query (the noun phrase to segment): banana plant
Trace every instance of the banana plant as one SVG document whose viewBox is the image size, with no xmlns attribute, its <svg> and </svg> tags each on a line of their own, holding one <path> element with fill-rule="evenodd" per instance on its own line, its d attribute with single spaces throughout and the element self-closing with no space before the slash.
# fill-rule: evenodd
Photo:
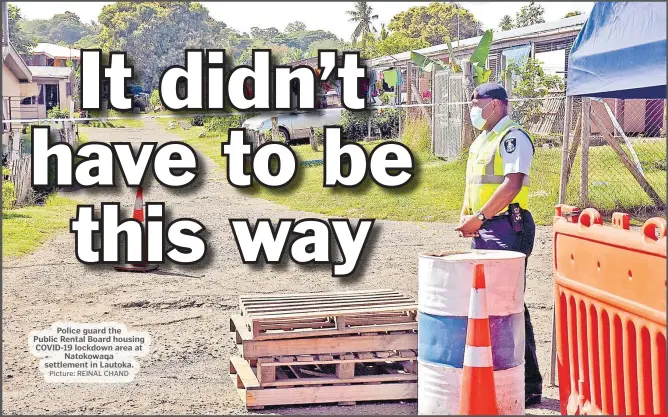
<svg viewBox="0 0 668 417">
<path fill-rule="evenodd" d="M 480 41 L 470 59 L 472 66 L 472 75 L 476 86 L 488 82 L 490 76 L 492 72 L 492 70 L 485 67 L 491 46 L 492 40 L 492 30 L 487 30 L 483 35 Z"/>
<path fill-rule="evenodd" d="M 492 70 L 485 67 L 491 46 L 493 34 L 491 30 L 487 30 L 483 35 L 479 43 L 470 58 L 473 79 L 476 86 L 488 82 Z M 429 58 L 414 51 L 411 52 L 411 60 L 417 65 L 425 71 L 430 72 L 436 69 L 444 69 L 449 67 L 453 73 L 461 73 L 462 69 L 455 59 L 450 39 L 446 37 L 446 43 L 449 56 L 449 63 L 445 63 L 441 60 Z"/>
</svg>

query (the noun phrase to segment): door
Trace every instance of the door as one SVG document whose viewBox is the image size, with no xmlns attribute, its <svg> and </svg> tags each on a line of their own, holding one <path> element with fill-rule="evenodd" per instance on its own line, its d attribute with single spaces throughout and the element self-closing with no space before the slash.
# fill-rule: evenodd
<svg viewBox="0 0 668 417">
<path fill-rule="evenodd" d="M 54 107 L 59 106 L 59 93 L 58 88 L 59 88 L 58 84 L 46 84 L 44 89 L 45 95 L 45 105 L 47 111 Z"/>
</svg>

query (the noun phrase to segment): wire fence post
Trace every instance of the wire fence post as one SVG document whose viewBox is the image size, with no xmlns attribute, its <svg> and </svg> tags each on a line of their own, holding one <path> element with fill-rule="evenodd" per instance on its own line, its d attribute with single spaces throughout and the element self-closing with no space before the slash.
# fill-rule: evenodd
<svg viewBox="0 0 668 417">
<path fill-rule="evenodd" d="M 371 140 L 371 125 L 372 111 L 369 111 L 367 121 L 367 136 L 366 141 Z"/>
<path fill-rule="evenodd" d="M 436 103 L 436 93 L 435 88 L 436 72 L 436 68 L 432 66 L 431 77 L 431 105 L 432 103 L 431 112 L 430 128 L 431 132 L 431 153 L 434 154 L 435 130 L 435 126 L 436 108 L 437 110 Z"/>
<path fill-rule="evenodd" d="M 582 130 L 581 134 L 582 156 L 581 169 L 580 194 L 579 199 L 581 207 L 585 207 L 589 205 L 588 177 L 589 177 L 589 149 L 591 130 L 590 112 L 591 106 L 590 98 L 584 97 L 582 99 Z"/>
<path fill-rule="evenodd" d="M 558 202 L 560 204 L 564 204 L 566 199 L 566 190 L 568 178 L 566 173 L 569 162 L 568 160 L 569 152 L 569 143 L 571 124 L 571 118 L 572 104 L 573 100 L 572 96 L 567 96 L 565 103 L 564 130 L 563 136 L 562 151 L 560 186 Z"/>
</svg>

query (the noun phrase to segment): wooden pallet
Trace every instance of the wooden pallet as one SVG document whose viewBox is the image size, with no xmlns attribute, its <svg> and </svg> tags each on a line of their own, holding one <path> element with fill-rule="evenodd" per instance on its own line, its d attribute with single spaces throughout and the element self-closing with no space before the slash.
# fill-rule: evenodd
<svg viewBox="0 0 668 417">
<path fill-rule="evenodd" d="M 298 361 L 298 358 L 280 358 L 284 361 L 279 363 L 279 358 L 267 358 L 257 361 L 258 366 L 254 369 L 249 362 L 239 357 L 234 356 L 230 358 L 230 375 L 236 384 L 238 392 L 247 409 L 261 409 L 265 406 L 328 403 L 337 403 L 341 405 L 352 405 L 359 401 L 404 400 L 417 398 L 417 379 L 415 361 L 397 356 L 396 360 L 384 361 L 390 358 L 362 358 L 356 355 L 350 359 L 350 354 L 328 355 L 333 358 L 309 358 L 314 360 L 308 363 Z M 328 373 L 327 363 L 334 361 L 335 374 Z M 365 375 L 359 370 L 372 369 L 371 374 Z"/>
<path fill-rule="evenodd" d="M 330 293 L 284 294 L 240 297 L 240 307 L 244 325 L 254 340 L 265 340 L 316 337 L 330 335 L 416 330 L 417 326 L 416 316 L 417 306 L 414 300 L 398 292 L 391 290 L 371 290 Z M 230 324 L 233 332 L 241 322 Z"/>
<path fill-rule="evenodd" d="M 255 359 L 263 357 L 330 354 L 334 352 L 365 352 L 374 351 L 380 348 L 395 351 L 417 349 L 417 336 L 414 330 L 373 333 L 351 334 L 334 335 L 323 337 L 316 337 L 285 339 L 255 339 L 245 327 L 242 316 L 231 316 L 231 327 L 234 331 L 239 351 L 244 359 Z"/>
<path fill-rule="evenodd" d="M 310 355 L 267 357 L 257 359 L 255 372 L 261 387 L 296 386 L 367 382 L 410 381 L 417 381 L 416 352 L 412 350 L 397 351 L 347 353 L 322 355 Z"/>
<path fill-rule="evenodd" d="M 239 297 L 241 313 L 230 318 L 230 329 L 236 339 L 239 355 L 230 357 L 230 374 L 247 409 L 259 409 L 265 406 L 328 403 L 350 405 L 360 401 L 417 399 L 417 306 L 414 300 L 393 290 L 370 290 L 327 293 L 260 295 Z"/>
</svg>

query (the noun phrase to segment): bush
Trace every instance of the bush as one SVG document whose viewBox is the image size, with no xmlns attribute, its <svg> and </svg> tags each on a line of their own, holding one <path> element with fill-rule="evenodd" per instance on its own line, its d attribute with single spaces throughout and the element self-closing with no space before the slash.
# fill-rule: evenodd
<svg viewBox="0 0 668 417">
<path fill-rule="evenodd" d="M 56 106 L 47 111 L 47 118 L 52 119 L 65 119 L 70 117 L 69 111 L 65 110 L 61 110 L 59 106 Z"/>
<path fill-rule="evenodd" d="M 372 128 L 380 130 L 381 138 L 392 138 L 395 134 L 399 132 L 399 110 L 391 108 L 386 109 L 381 109 L 375 112 L 372 121 Z"/>
<path fill-rule="evenodd" d="M 322 145 L 324 142 L 324 128 L 315 128 L 314 131 L 315 138 L 316 142 L 318 145 Z"/>
<path fill-rule="evenodd" d="M 162 107 L 161 104 L 162 104 L 160 99 L 159 90 L 157 89 L 152 91 L 151 95 L 149 100 L 151 105 L 154 110 Z"/>
<path fill-rule="evenodd" d="M 229 128 L 236 128 L 240 127 L 242 122 L 240 116 L 213 116 L 209 117 L 205 117 L 203 121 L 203 125 L 207 131 L 214 132 L 227 132 Z"/>
<path fill-rule="evenodd" d="M 13 206 L 16 199 L 15 194 L 15 187 L 13 183 L 7 180 L 3 179 L 2 186 L 2 206 L 3 210 L 11 209 Z M 2 173 L 3 177 L 9 176 L 11 172 L 7 167 L 2 167 Z"/>
<path fill-rule="evenodd" d="M 343 132 L 347 139 L 353 141 L 360 140 L 366 137 L 367 133 L 367 125 L 369 116 L 369 112 L 343 110 L 341 116 L 341 124 Z"/>
<path fill-rule="evenodd" d="M 408 118 L 406 121 L 402 137 L 402 141 L 413 153 L 427 153 L 431 152 L 431 145 L 430 122 L 428 118 L 424 117 L 418 118 Z"/>
<path fill-rule="evenodd" d="M 201 116 L 196 116 L 190 119 L 190 124 L 194 126 L 203 126 L 203 117 Z"/>
<path fill-rule="evenodd" d="M 254 113 L 241 114 L 230 116 L 205 116 L 203 119 L 203 125 L 207 131 L 212 132 L 222 132 L 227 133 L 229 128 L 240 128 L 245 120 L 254 116 Z"/>
<path fill-rule="evenodd" d="M 373 112 L 351 111 L 343 110 L 341 118 L 341 125 L 346 138 L 354 141 L 363 139 L 367 137 L 369 116 L 371 118 L 371 132 L 380 132 L 381 138 L 386 139 L 392 138 L 395 133 L 399 131 L 399 110 L 395 109 L 381 109 Z"/>
</svg>

